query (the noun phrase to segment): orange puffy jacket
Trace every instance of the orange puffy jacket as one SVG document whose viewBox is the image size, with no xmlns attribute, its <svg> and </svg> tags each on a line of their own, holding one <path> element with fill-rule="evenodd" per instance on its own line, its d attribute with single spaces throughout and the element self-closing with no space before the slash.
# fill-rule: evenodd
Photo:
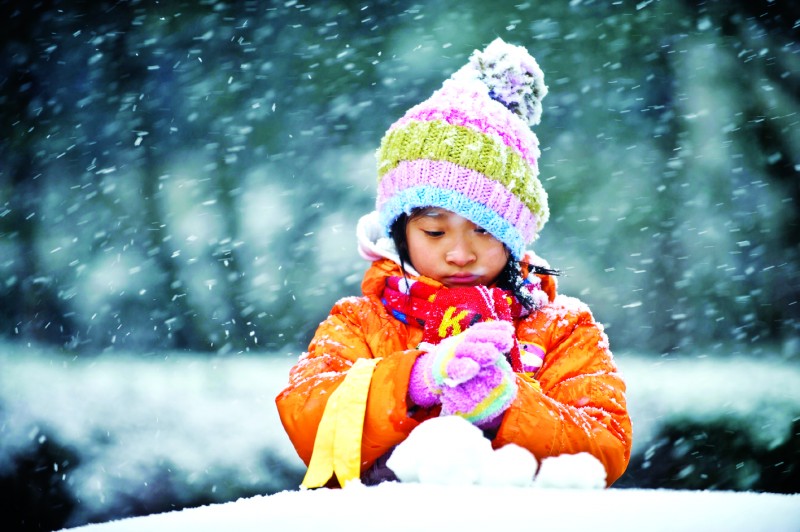
<svg viewBox="0 0 800 532">
<path fill-rule="evenodd" d="M 587 306 L 575 299 L 556 295 L 554 278 L 541 276 L 542 286 L 550 302 L 515 324 L 519 342 L 535 342 L 545 349 L 544 364 L 535 376 L 542 390 L 519 375 L 517 397 L 506 412 L 492 443 L 495 449 L 513 442 L 527 449 L 538 459 L 566 453 L 590 452 L 605 465 L 609 485 L 625 472 L 630 456 L 632 428 L 626 405 L 625 385 L 615 365 L 602 326 L 595 322 Z M 367 394 L 361 443 L 361 472 L 368 470 L 375 461 L 405 439 L 421 420 L 409 416 L 406 395 L 411 368 L 420 352 L 415 349 L 422 339 L 422 328 L 405 324 L 391 316 L 380 300 L 387 276 L 401 275 L 400 266 L 387 258 L 372 263 L 362 282 L 363 297 L 348 297 L 337 302 L 326 320 L 321 323 L 308 349 L 290 371 L 289 384 L 276 398 L 281 421 L 302 460 L 309 465 L 318 428 L 329 397 L 343 381 L 354 361 L 360 358 L 381 358 L 375 365 Z"/>
</svg>

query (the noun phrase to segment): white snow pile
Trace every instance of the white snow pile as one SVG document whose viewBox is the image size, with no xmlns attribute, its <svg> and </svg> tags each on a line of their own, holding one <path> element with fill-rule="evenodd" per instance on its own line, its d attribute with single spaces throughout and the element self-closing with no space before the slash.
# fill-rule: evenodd
<svg viewBox="0 0 800 532">
<path fill-rule="evenodd" d="M 528 451 L 511 444 L 494 451 L 480 430 L 456 416 L 434 418 L 419 425 L 397 448 L 387 463 L 403 482 L 386 482 L 369 488 L 357 481 L 348 483 L 345 488 L 287 491 L 268 496 L 257 496 L 232 502 L 72 528 L 76 532 L 201 531 L 236 530 L 240 532 L 274 530 L 346 532 L 369 531 L 428 531 L 457 530 L 461 532 L 529 528 L 569 531 L 647 531 L 704 530 L 749 531 L 753 530 L 792 531 L 800 526 L 800 496 L 759 493 L 622 489 L 595 489 L 605 484 L 605 472 L 598 460 L 586 453 L 545 458 L 534 480 L 537 462 Z"/>
<path fill-rule="evenodd" d="M 484 437 L 482 431 L 462 418 L 455 416 L 445 416 L 428 420 L 414 429 L 406 440 L 397 447 L 387 462 L 388 466 L 402 482 L 447 485 L 471 485 L 519 487 L 596 489 L 605 487 L 606 473 L 601 463 L 588 453 L 551 457 L 543 460 L 537 477 L 537 460 L 528 450 L 514 444 L 507 445 L 496 450 L 492 449 L 490 441 Z"/>
<path fill-rule="evenodd" d="M 197 532 L 229 530 L 259 532 L 268 530 L 300 532 L 415 531 L 434 531 L 453 530 L 461 532 L 494 530 L 627 531 L 669 532 L 691 530 L 723 530 L 727 532 L 766 530 L 777 532 L 798 530 L 800 523 L 800 495 L 743 492 L 613 489 L 601 490 L 549 489 L 468 485 L 446 485 L 388 482 L 368 488 L 353 482 L 343 489 L 324 489 L 282 492 L 269 496 L 257 496 L 232 502 L 84 526 L 73 530 L 77 532 L 162 532 L 188 531 Z"/>
<path fill-rule="evenodd" d="M 155 357 L 116 353 L 96 357 L 73 356 L 29 346 L 0 343 L 0 472 L 10 472 L 19 457 L 48 444 L 79 453 L 77 462 L 54 455 L 52 469 L 62 484 L 57 484 L 78 503 L 64 526 L 75 526 L 125 515 L 133 508 L 183 508 L 197 499 L 219 504 L 96 525 L 92 532 L 128 530 L 316 530 L 402 529 L 475 530 L 481 524 L 494 530 L 505 526 L 516 529 L 534 511 L 536 528 L 640 530 L 800 530 L 800 497 L 767 493 L 570 488 L 564 484 L 580 478 L 586 488 L 600 478 L 589 473 L 591 458 L 580 466 L 581 455 L 544 460 L 531 484 L 536 467 L 522 450 L 507 446 L 492 452 L 484 441 L 450 434 L 427 421 L 401 454 L 399 446 L 393 465 L 406 481 L 334 490 L 296 490 L 305 469 L 280 424 L 273 400 L 285 384 L 296 353 L 264 353 L 248 356 L 203 357 L 182 353 L 162 353 Z M 652 455 L 652 460 L 682 460 L 673 449 L 659 450 L 659 430 L 670 425 L 722 423 L 768 450 L 791 440 L 793 423 L 800 415 L 800 369 L 774 353 L 750 357 L 712 357 L 700 351 L 694 356 L 655 359 L 623 352 L 617 359 L 628 384 L 628 401 L 634 425 L 634 455 Z M 467 454 L 463 446 L 483 448 L 484 459 L 471 458 L 470 467 L 484 461 L 480 474 L 455 471 L 460 475 L 473 475 L 475 480 L 460 485 L 441 479 L 446 473 L 422 467 L 423 453 L 410 446 L 427 433 L 445 442 L 446 458 Z M 453 508 L 520 508 L 517 512 L 478 511 L 453 513 Z M 420 460 L 420 465 L 403 467 L 403 453 Z M 421 527 L 418 522 L 427 510 L 433 514 Z M 275 495 L 235 499 L 287 489 Z M 454 467 L 442 459 L 437 468 Z"/>
<path fill-rule="evenodd" d="M 606 485 L 606 472 L 604 466 L 595 457 L 588 453 L 583 452 L 576 454 L 565 454 L 554 457 L 544 458 L 535 481 L 534 485 L 541 488 L 582 489 L 603 489 Z"/>
</svg>

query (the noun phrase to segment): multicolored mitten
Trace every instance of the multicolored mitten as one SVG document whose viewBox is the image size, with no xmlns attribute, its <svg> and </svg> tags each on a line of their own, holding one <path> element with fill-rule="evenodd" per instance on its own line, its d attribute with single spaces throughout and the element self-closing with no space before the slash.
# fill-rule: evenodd
<svg viewBox="0 0 800 532">
<path fill-rule="evenodd" d="M 426 345 L 428 352 L 418 358 L 412 370 L 409 385 L 409 396 L 414 403 L 424 407 L 428 407 L 441 403 L 443 415 L 458 415 L 480 427 L 489 426 L 508 408 L 516 396 L 517 388 L 515 375 L 504 355 L 514 346 L 514 327 L 509 323 L 504 321 L 478 322 L 462 333 L 444 340 L 436 346 Z"/>
</svg>

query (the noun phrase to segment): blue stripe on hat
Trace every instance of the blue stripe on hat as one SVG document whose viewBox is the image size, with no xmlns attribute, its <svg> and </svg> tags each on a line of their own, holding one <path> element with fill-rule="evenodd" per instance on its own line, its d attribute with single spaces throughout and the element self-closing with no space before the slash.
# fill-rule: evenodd
<svg viewBox="0 0 800 532">
<path fill-rule="evenodd" d="M 451 190 L 428 186 L 406 188 L 396 193 L 383 205 L 379 214 L 381 224 L 387 234 L 390 226 L 403 212 L 408 213 L 415 208 L 430 207 L 437 207 L 449 210 L 466 218 L 487 231 L 498 240 L 507 246 L 515 260 L 521 260 L 525 251 L 525 242 L 521 234 L 510 222 L 488 207 L 471 199 L 460 193 Z"/>
</svg>

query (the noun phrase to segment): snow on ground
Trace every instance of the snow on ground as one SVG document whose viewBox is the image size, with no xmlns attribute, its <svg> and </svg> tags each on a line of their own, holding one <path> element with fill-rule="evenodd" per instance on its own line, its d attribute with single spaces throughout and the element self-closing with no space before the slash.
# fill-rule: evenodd
<svg viewBox="0 0 800 532">
<path fill-rule="evenodd" d="M 653 443 L 651 439 L 664 423 L 688 420 L 703 423 L 724 418 L 766 448 L 771 448 L 786 442 L 791 436 L 792 423 L 800 416 L 800 367 L 794 362 L 783 361 L 778 354 L 768 355 L 762 351 L 762 355 L 749 357 L 737 356 L 726 358 L 706 356 L 700 352 L 695 356 L 674 356 L 667 358 L 649 358 L 622 353 L 617 355 L 616 360 L 626 381 L 628 404 L 634 428 L 633 453 L 643 452 Z"/>
<path fill-rule="evenodd" d="M 13 465 L 14 458 L 29 449 L 32 443 L 55 442 L 79 453 L 78 464 L 52 464 L 78 504 L 68 522 L 73 526 L 130 510 L 130 501 L 147 501 L 147 508 L 163 503 L 182 504 L 198 495 L 211 502 L 227 502 L 249 487 L 252 493 L 271 493 L 285 488 L 286 471 L 305 469 L 280 423 L 273 399 L 288 378 L 288 369 L 296 355 L 220 358 L 172 353 L 149 357 L 122 354 L 74 357 L 46 351 L 0 345 L 0 474 Z M 281 466 L 280 475 L 276 474 L 276 460 Z M 159 486 L 155 479 L 167 477 Z"/>
<path fill-rule="evenodd" d="M 596 459 L 585 453 L 546 458 L 534 480 L 536 460 L 523 449 L 511 445 L 494 452 L 480 431 L 459 417 L 432 419 L 418 426 L 387 463 L 403 481 L 365 487 L 355 480 L 341 490 L 287 491 L 267 497 L 255 497 L 234 502 L 81 527 L 73 530 L 93 532 L 252 530 L 333 531 L 389 530 L 440 530 L 479 531 L 526 528 L 561 530 L 662 530 L 791 531 L 800 528 L 800 495 L 654 490 L 602 490 L 606 473 Z M 513 449 L 510 460 L 495 460 L 505 449 Z"/>
<path fill-rule="evenodd" d="M 565 490 L 467 485 L 406 484 L 393 482 L 371 487 L 355 485 L 340 490 L 288 491 L 265 497 L 254 497 L 233 502 L 76 528 L 74 532 L 207 531 L 234 530 L 240 532 L 274 530 L 344 532 L 375 530 L 386 531 L 436 531 L 451 530 L 461 532 L 498 530 L 623 531 L 756 531 L 787 532 L 800 530 L 800 495 L 761 494 L 738 492 L 703 492 L 656 490 Z"/>
<path fill-rule="evenodd" d="M 288 492 L 234 502 L 226 482 L 257 487 L 252 493 L 267 493 L 277 464 L 264 462 L 266 451 L 277 457 L 282 468 L 304 470 L 278 420 L 273 399 L 285 383 L 296 353 L 214 357 L 169 353 L 148 357 L 120 354 L 76 357 L 19 346 L 2 345 L 0 357 L 0 472 L 11 464 L 14 455 L 32 444 L 52 439 L 81 452 L 78 465 L 54 464 L 79 503 L 67 526 L 75 526 L 104 515 L 114 515 L 116 501 L 147 496 L 153 472 L 168 469 L 175 493 L 199 492 L 220 505 L 151 517 L 146 528 L 179 519 L 212 523 L 241 514 L 241 526 L 301 517 L 312 527 L 314 519 L 333 530 L 325 515 L 338 512 L 364 514 L 362 523 L 392 515 L 392 521 L 408 524 L 412 518 L 403 508 L 446 508 L 445 515 L 474 525 L 486 512 L 476 512 L 476 516 L 460 517 L 460 509 L 487 506 L 478 500 L 499 498 L 489 506 L 520 509 L 507 519 L 530 519 L 540 523 L 553 513 L 579 526 L 583 517 L 574 508 L 604 508 L 601 513 L 617 517 L 622 507 L 649 519 L 647 530 L 692 516 L 700 523 L 710 524 L 712 518 L 744 529 L 754 515 L 763 521 L 756 529 L 769 529 L 778 517 L 794 519 L 794 530 L 799 530 L 798 497 L 750 493 L 652 492 L 641 490 L 561 490 L 503 485 L 452 486 L 397 484 L 369 488 L 355 487 L 337 491 Z M 800 416 L 800 368 L 774 357 L 722 359 L 699 355 L 661 360 L 618 353 L 617 360 L 628 384 L 628 401 L 634 425 L 634 452 L 643 453 L 654 444 L 654 436 L 663 424 L 691 420 L 704 422 L 724 418 L 770 447 L 788 441 L 792 422 Z"/>
</svg>

